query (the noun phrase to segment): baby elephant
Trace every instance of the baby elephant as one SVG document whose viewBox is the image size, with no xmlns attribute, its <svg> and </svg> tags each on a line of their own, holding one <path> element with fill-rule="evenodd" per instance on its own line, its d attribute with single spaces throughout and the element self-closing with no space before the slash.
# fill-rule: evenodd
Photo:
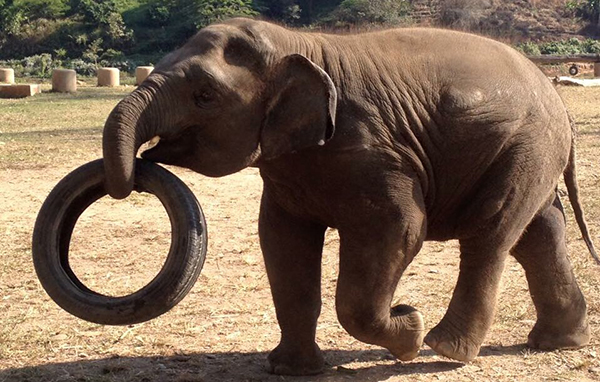
<svg viewBox="0 0 600 382">
<path fill-rule="evenodd" d="M 142 84 L 115 107 L 104 126 L 103 145 L 107 192 L 116 199 L 128 196 L 134 186 L 134 160 L 139 146 L 158 135 L 161 141 L 141 156 L 151 161 L 185 167 L 212 177 L 226 176 L 250 166 L 258 167 L 264 182 L 259 225 L 260 240 L 281 332 L 281 341 L 268 357 L 271 371 L 278 374 L 312 374 L 322 372 L 324 361 L 314 337 L 321 304 L 320 285 L 324 232 L 329 226 L 338 229 L 340 238 L 340 264 L 336 298 L 338 320 L 351 335 L 364 342 L 385 347 L 401 360 L 416 358 L 423 341 L 440 354 L 463 362 L 475 358 L 492 322 L 499 282 L 507 255 L 512 254 L 524 268 L 538 317 L 527 344 L 542 349 L 570 348 L 588 344 L 590 334 L 584 298 L 574 278 L 565 243 L 565 218 L 556 190 L 563 173 L 580 230 L 594 255 L 577 192 L 573 125 L 561 100 L 548 79 L 527 59 L 506 45 L 478 36 L 437 29 L 396 29 L 353 35 L 338 35 L 292 31 L 270 23 L 236 18 L 204 28 L 184 46 L 165 57 Z M 425 240 L 441 240 L 458 239 L 461 253 L 459 278 L 445 317 L 426 335 L 421 313 L 406 305 L 389 308 L 399 280 Z"/>
</svg>

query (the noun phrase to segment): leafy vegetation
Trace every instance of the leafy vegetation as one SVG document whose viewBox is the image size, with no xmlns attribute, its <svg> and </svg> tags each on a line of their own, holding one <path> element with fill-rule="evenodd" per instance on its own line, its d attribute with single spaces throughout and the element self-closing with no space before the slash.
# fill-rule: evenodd
<svg viewBox="0 0 600 382">
<path fill-rule="evenodd" d="M 595 21 L 600 27 L 600 0 L 569 0 L 566 5 L 568 9 L 569 8 L 579 13 L 579 15 L 590 20 L 591 21 Z"/>
<path fill-rule="evenodd" d="M 16 59 L 43 54 L 50 54 L 59 49 L 65 49 L 67 57 L 97 62 L 97 58 L 89 59 L 89 52 L 120 52 L 124 55 L 151 55 L 158 56 L 179 46 L 199 29 L 213 22 L 235 16 L 255 16 L 261 14 L 276 20 L 300 25 L 309 23 L 343 3 L 342 9 L 351 8 L 362 1 L 339 0 L 311 1 L 277 0 L 124 0 L 0 0 L 0 59 Z M 368 6 L 368 16 L 376 21 L 389 12 L 390 5 L 398 1 L 380 0 L 375 2 L 381 9 L 377 10 L 372 6 Z"/>
<path fill-rule="evenodd" d="M 385 25 L 398 24 L 406 18 L 410 9 L 410 3 L 406 0 L 376 0 L 372 1 L 366 0 L 343 0 L 337 8 L 327 17 L 322 22 L 333 25 L 337 27 L 342 26 L 350 26 L 360 24 L 381 24 Z"/>
<path fill-rule="evenodd" d="M 411 16 L 416 0 L 189 0 L 0 0 L 0 61 L 0 65 L 9 65 L 15 68 L 18 74 L 48 76 L 53 67 L 73 68 L 81 74 L 93 74 L 99 66 L 108 65 L 129 70 L 139 64 L 154 64 L 166 53 L 180 46 L 201 28 L 213 22 L 235 16 L 256 16 L 297 27 L 353 29 L 371 25 L 407 25 L 413 22 Z M 532 2 L 507 2 L 497 10 L 493 0 L 440 0 L 434 23 L 445 27 L 473 31 L 509 39 L 516 30 L 521 41 L 536 40 L 529 32 L 529 26 L 517 20 L 511 12 L 510 3 L 525 3 L 532 14 L 536 11 Z M 528 54 L 596 53 L 599 49 L 597 40 L 573 40 L 540 43 L 526 42 L 518 47 Z M 563 7 L 566 14 L 584 19 L 593 24 L 598 23 L 600 0 L 568 0 Z"/>
<path fill-rule="evenodd" d="M 233 16 L 252 16 L 257 14 L 251 0 L 169 0 L 165 1 L 153 0 L 0 0 L 0 59 L 18 58 L 45 53 L 51 54 L 58 49 L 65 49 L 67 57 L 87 59 L 84 55 L 91 50 L 121 52 L 126 55 L 139 54 L 155 54 L 172 49 L 179 45 L 200 28 L 214 21 Z M 157 46 L 138 42 L 155 36 L 159 42 Z"/>
<path fill-rule="evenodd" d="M 518 45 L 517 48 L 527 55 L 540 55 L 544 54 L 553 55 L 588 54 L 600 54 L 600 41 L 593 39 L 580 40 L 575 38 L 564 41 L 555 41 L 539 43 L 529 42 Z"/>
<path fill-rule="evenodd" d="M 91 74 L 101 65 L 132 68 L 137 62 L 146 64 L 155 62 L 167 52 L 180 46 L 199 29 L 213 22 L 235 16 L 262 16 L 294 25 L 306 25 L 325 18 L 328 23 L 394 22 L 402 13 L 409 1 L 380 0 L 372 2 L 360 0 L 326 0 L 322 1 L 302 0 L 128 0 L 0 0 L 0 58 L 0 64 L 14 67 L 18 74 L 33 75 L 43 77 L 48 76 L 52 68 L 60 66 L 73 68 L 81 74 Z M 349 16 L 357 11 L 359 16 Z"/>
</svg>

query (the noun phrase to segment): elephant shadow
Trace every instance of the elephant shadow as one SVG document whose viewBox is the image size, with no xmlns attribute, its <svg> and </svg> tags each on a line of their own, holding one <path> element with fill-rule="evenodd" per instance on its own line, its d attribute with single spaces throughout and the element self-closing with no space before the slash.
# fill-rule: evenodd
<svg viewBox="0 0 600 382">
<path fill-rule="evenodd" d="M 151 382 L 165 381 L 184 382 L 217 381 L 280 381 L 284 380 L 305 381 L 343 381 L 350 380 L 373 381 L 382 381 L 394 376 L 403 376 L 437 374 L 458 369 L 466 365 L 437 356 L 431 349 L 423 350 L 419 358 L 412 362 L 404 363 L 395 361 L 388 351 L 383 350 L 325 350 L 324 355 L 328 366 L 323 374 L 307 377 L 292 377 L 276 376 L 268 373 L 265 368 L 266 352 L 243 353 L 237 352 L 212 352 L 164 356 L 139 357 L 117 356 L 92 360 L 82 360 L 64 363 L 52 363 L 26 367 L 0 370 L 0 381 L 25 381 L 32 382 L 67 381 L 128 381 Z M 525 345 L 513 345 L 511 346 L 484 346 L 481 350 L 480 357 L 518 355 L 525 349 Z"/>
</svg>

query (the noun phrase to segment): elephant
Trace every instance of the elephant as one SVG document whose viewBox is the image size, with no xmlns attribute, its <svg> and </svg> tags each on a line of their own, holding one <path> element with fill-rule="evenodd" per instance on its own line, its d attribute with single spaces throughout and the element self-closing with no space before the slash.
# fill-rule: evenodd
<svg viewBox="0 0 600 382">
<path fill-rule="evenodd" d="M 576 177 L 574 124 L 553 85 L 529 59 L 507 45 L 487 38 L 456 31 L 425 28 L 405 28 L 341 35 L 293 30 L 263 21 L 235 17 L 203 28 L 182 47 L 161 59 L 150 76 L 110 112 L 102 134 L 106 192 L 116 199 L 128 197 L 135 184 L 134 161 L 142 144 L 159 136 L 157 145 L 140 153 L 145 160 L 183 167 L 210 177 L 222 177 L 252 166 L 259 169 L 263 184 L 258 229 L 262 253 L 281 332 L 280 342 L 268 356 L 268 370 L 276 374 L 305 375 L 323 372 L 324 359 L 315 339 L 321 304 L 321 259 L 326 228 L 340 232 L 339 269 L 335 298 L 338 321 L 347 332 L 360 341 L 386 348 L 401 361 L 414 360 L 424 342 L 441 355 L 466 363 L 476 357 L 493 320 L 503 266 L 509 254 L 523 266 L 538 318 L 528 337 L 528 346 L 540 349 L 577 348 L 591 340 L 586 305 L 569 261 L 565 241 L 565 217 L 556 188 L 562 174 L 579 227 L 591 253 L 596 257 L 579 198 Z M 459 277 L 445 316 L 426 334 L 422 313 L 408 305 L 389 306 L 402 275 L 425 241 L 444 241 L 456 238 L 460 245 Z"/>
</svg>

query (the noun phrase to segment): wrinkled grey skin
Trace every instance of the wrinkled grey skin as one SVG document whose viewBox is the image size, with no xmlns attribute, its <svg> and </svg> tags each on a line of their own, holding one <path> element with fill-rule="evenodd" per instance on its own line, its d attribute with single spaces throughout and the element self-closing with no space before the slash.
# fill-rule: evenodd
<svg viewBox="0 0 600 382">
<path fill-rule="evenodd" d="M 186 167 L 212 177 L 228 175 L 249 166 L 257 166 L 264 181 L 259 228 L 261 244 L 281 331 L 281 342 L 269 356 L 270 370 L 280 374 L 310 374 L 322 371 L 323 359 L 314 337 L 321 304 L 320 288 L 321 256 L 326 227 L 338 228 L 340 239 L 340 265 L 336 299 L 338 320 L 349 333 L 361 341 L 386 347 L 402 361 L 416 357 L 423 340 L 439 353 L 464 362 L 475 358 L 493 319 L 498 287 L 507 254 L 513 254 L 525 269 L 538 317 L 527 343 L 534 348 L 548 349 L 583 346 L 590 338 L 584 299 L 576 283 L 566 252 L 564 215 L 555 189 L 564 169 L 574 170 L 573 135 L 565 107 L 550 83 L 532 63 L 504 44 L 476 36 L 434 29 L 402 29 L 346 36 L 300 33 L 263 22 L 235 19 L 203 29 L 183 47 L 164 58 L 145 82 L 114 109 L 105 125 L 104 146 L 108 192 L 115 198 L 127 197 L 133 187 L 133 159 L 140 145 L 158 134 L 161 143 L 141 155 L 152 161 Z M 403 272 L 426 240 L 459 239 L 461 254 L 460 275 L 445 318 L 425 336 L 422 315 L 405 304 L 390 309 L 393 294 Z M 567 178 L 574 202 L 578 204 L 574 176 Z"/>
</svg>

